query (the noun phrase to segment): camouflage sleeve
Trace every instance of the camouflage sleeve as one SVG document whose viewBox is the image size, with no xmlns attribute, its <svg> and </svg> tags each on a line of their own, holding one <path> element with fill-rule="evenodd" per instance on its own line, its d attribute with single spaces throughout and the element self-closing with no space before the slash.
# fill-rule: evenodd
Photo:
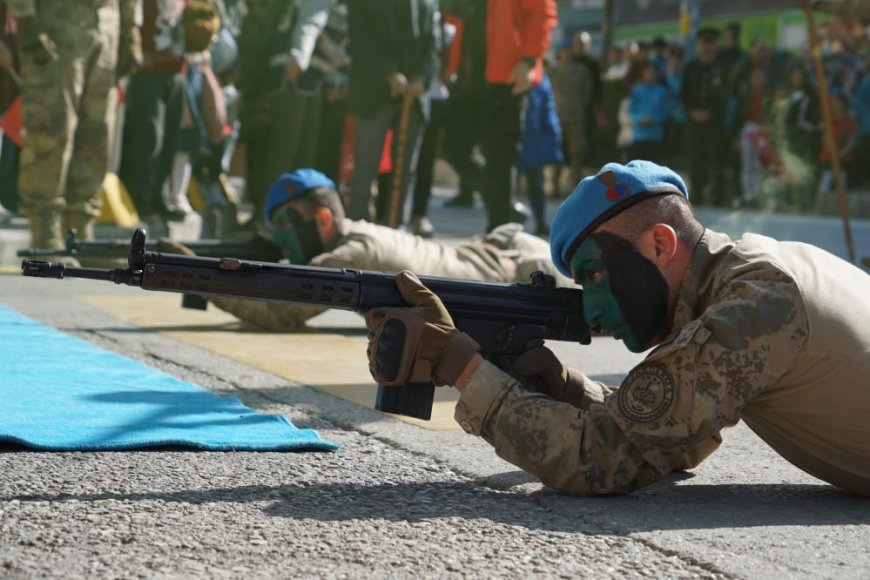
<svg viewBox="0 0 870 580">
<path fill-rule="evenodd" d="M 9 16 L 13 18 L 22 18 L 36 15 L 36 0 L 6 0 L 6 4 L 8 8 Z"/>
<path fill-rule="evenodd" d="M 324 308 L 272 303 L 234 298 L 219 297 L 208 300 L 218 308 L 235 316 L 245 323 L 264 329 L 276 331 L 292 331 L 305 328 L 307 320 L 323 312 Z"/>
<path fill-rule="evenodd" d="M 567 402 L 554 400 L 545 395 L 524 390 L 518 382 L 489 362 L 483 362 L 473 374 L 462 393 L 455 412 L 455 418 L 466 432 L 479 435 L 492 445 L 498 455 L 507 461 L 539 477 L 543 483 L 557 490 L 576 495 L 628 492 L 656 481 L 660 476 L 635 449 L 610 416 L 602 403 L 587 398 L 584 409 Z"/>
<path fill-rule="evenodd" d="M 720 293 L 718 300 L 706 309 L 699 318 L 684 326 L 672 341 L 655 349 L 641 365 L 632 370 L 619 389 L 605 400 L 607 411 L 642 456 L 662 474 L 685 462 L 684 452 L 706 445 L 721 429 L 738 422 L 740 409 L 782 378 L 805 344 L 808 334 L 808 321 L 799 290 L 792 279 L 778 270 L 766 268 L 730 281 Z"/>
<path fill-rule="evenodd" d="M 455 417 L 465 431 L 484 437 L 502 458 L 534 474 L 547 485 L 564 492 L 582 495 L 630 491 L 651 483 L 674 470 L 692 467 L 704 460 L 721 442 L 720 430 L 737 422 L 740 408 L 783 375 L 802 346 L 807 334 L 807 320 L 797 288 L 786 275 L 767 272 L 759 280 L 744 279 L 731 282 L 718 302 L 706 310 L 702 317 L 683 327 L 669 343 L 661 346 L 629 374 L 618 390 L 581 378 L 583 397 L 578 405 L 526 391 L 514 379 L 486 361 L 475 371 L 460 397 Z"/>
</svg>

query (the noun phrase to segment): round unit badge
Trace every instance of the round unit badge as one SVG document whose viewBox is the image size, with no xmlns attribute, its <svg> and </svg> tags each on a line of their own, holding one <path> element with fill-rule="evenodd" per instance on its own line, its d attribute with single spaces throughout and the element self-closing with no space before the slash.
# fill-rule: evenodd
<svg viewBox="0 0 870 580">
<path fill-rule="evenodd" d="M 661 417 L 671 406 L 675 399 L 676 392 L 674 382 L 664 367 L 657 365 L 652 365 L 639 368 L 631 372 L 623 384 L 618 390 L 618 404 L 621 412 L 629 419 L 636 422 L 651 422 Z"/>
</svg>

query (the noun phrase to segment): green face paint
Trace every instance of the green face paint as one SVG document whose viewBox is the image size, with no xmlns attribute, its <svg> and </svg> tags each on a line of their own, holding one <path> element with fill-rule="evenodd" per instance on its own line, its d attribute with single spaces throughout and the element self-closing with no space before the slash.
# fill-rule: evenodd
<svg viewBox="0 0 870 580">
<path fill-rule="evenodd" d="M 592 235 L 583 242 L 572 257 L 571 265 L 576 281 L 584 286 L 584 317 L 589 325 L 600 327 L 603 332 L 612 334 L 615 338 L 623 341 L 627 348 L 633 352 L 642 352 L 651 346 L 661 330 L 667 313 L 668 301 L 668 286 L 657 267 L 639 253 L 629 241 L 608 232 Z"/>
<path fill-rule="evenodd" d="M 280 248 L 292 264 L 303 264 L 307 263 L 298 237 L 296 231 L 293 220 L 289 214 L 292 210 L 285 206 L 275 211 L 272 217 L 272 222 L 273 228 L 271 232 L 272 241 Z"/>
<path fill-rule="evenodd" d="M 610 287 L 608 271 L 602 258 L 602 251 L 595 240 L 591 237 L 585 240 L 576 251 L 571 261 L 571 265 L 575 281 L 583 286 L 583 301 L 584 317 L 589 327 L 598 327 L 603 333 L 612 333 L 614 338 L 623 340 L 627 347 L 633 350 L 628 341 L 634 342 L 631 332 L 626 322 L 623 318 L 618 302 Z"/>
</svg>

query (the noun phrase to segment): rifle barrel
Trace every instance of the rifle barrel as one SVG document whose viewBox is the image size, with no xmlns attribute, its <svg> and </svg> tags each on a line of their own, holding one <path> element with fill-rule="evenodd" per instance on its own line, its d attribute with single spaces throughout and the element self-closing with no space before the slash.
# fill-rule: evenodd
<svg viewBox="0 0 870 580">
<path fill-rule="evenodd" d="M 113 282 L 119 284 L 137 285 L 135 273 L 122 269 L 83 268 L 79 267 L 69 267 L 63 264 L 36 260 L 22 260 L 22 274 L 29 277 L 50 278 L 60 279 L 67 278 L 79 278 Z"/>
</svg>

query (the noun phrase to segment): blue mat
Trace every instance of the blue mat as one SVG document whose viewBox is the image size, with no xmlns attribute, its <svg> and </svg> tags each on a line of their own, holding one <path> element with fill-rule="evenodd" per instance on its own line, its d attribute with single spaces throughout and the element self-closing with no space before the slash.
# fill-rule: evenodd
<svg viewBox="0 0 870 580">
<path fill-rule="evenodd" d="M 196 385 L 182 381 L 139 362 L 122 357 L 23 316 L 0 305 L 0 439 L 40 450 L 64 451 L 77 450 L 114 450 L 160 446 L 188 446 L 200 449 L 221 451 L 334 450 L 339 445 L 323 440 L 314 430 L 297 428 L 283 416 L 258 414 L 235 398 L 218 396 Z"/>
</svg>

